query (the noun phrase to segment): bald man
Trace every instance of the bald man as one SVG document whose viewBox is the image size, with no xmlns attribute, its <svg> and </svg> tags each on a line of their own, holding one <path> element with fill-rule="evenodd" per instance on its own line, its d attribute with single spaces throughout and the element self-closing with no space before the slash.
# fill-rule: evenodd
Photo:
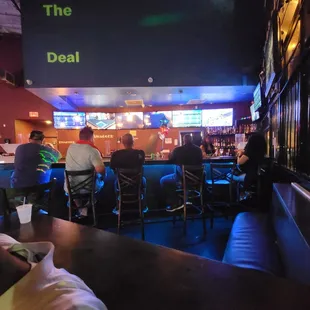
<svg viewBox="0 0 310 310">
<path fill-rule="evenodd" d="M 161 178 L 160 183 L 163 193 L 165 200 L 168 205 L 165 209 L 169 212 L 173 212 L 183 208 L 183 205 L 179 206 L 177 204 L 177 197 L 176 195 L 177 183 L 180 182 L 179 177 L 181 173 L 179 167 L 183 165 L 196 166 L 202 165 L 203 157 L 201 149 L 197 146 L 193 144 L 192 137 L 189 133 L 183 137 L 183 146 L 175 148 L 172 153 L 170 157 L 170 163 L 177 165 L 177 171 L 180 173 L 175 173 L 167 175 Z"/>
<path fill-rule="evenodd" d="M 144 163 L 145 159 L 145 154 L 143 150 L 134 149 L 134 139 L 132 135 L 128 133 L 122 137 L 122 143 L 124 147 L 124 150 L 119 150 L 113 153 L 111 159 L 110 165 L 113 170 L 118 169 L 138 169 L 142 167 Z M 142 184 L 143 188 L 142 189 L 145 198 L 146 190 L 146 180 L 144 176 L 142 179 Z M 117 182 L 115 182 L 115 190 L 118 190 L 117 186 Z M 119 210 L 115 209 L 112 211 L 116 214 Z M 145 207 L 145 213 L 147 210 Z"/>
</svg>

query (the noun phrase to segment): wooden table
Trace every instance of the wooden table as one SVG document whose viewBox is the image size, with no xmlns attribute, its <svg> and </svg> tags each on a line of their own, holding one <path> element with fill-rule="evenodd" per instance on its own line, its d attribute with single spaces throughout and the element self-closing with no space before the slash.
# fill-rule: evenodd
<svg viewBox="0 0 310 310">
<path fill-rule="evenodd" d="M 310 309 L 310 287 L 294 283 L 259 272 L 235 267 L 163 247 L 150 244 L 61 220 L 43 215 L 36 215 L 31 223 L 20 226 L 13 220 L 11 227 L 6 227 L 0 220 L 0 231 L 4 231 L 21 242 L 50 241 L 56 246 L 54 260 L 56 267 L 63 267 L 82 278 L 104 302 L 110 310 L 117 309 L 218 309 L 228 310 L 281 309 Z"/>
</svg>

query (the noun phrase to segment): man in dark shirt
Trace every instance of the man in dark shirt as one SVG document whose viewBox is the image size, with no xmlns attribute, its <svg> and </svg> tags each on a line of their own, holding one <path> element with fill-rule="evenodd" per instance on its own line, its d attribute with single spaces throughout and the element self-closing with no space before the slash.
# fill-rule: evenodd
<svg viewBox="0 0 310 310">
<path fill-rule="evenodd" d="M 23 144 L 18 146 L 16 150 L 14 166 L 15 168 L 11 178 L 11 187 L 16 188 L 29 187 L 49 182 L 51 173 L 51 164 L 57 162 L 61 156 L 59 152 L 50 145 L 43 145 L 44 135 L 42 131 L 32 131 L 29 139 L 29 143 Z"/>
<path fill-rule="evenodd" d="M 133 136 L 130 134 L 125 134 L 122 138 L 122 142 L 124 146 L 124 150 L 119 150 L 113 153 L 111 159 L 111 167 L 113 170 L 118 168 L 127 169 L 131 169 L 140 168 L 144 164 L 145 158 L 145 154 L 143 150 L 138 150 L 133 148 L 134 140 L 133 141 Z"/>
<path fill-rule="evenodd" d="M 125 134 L 122 138 L 122 142 L 124 146 L 124 150 L 119 150 L 113 153 L 111 159 L 110 165 L 113 170 L 118 169 L 138 169 L 142 167 L 144 163 L 145 159 L 145 154 L 143 150 L 138 150 L 133 148 L 134 142 L 133 136 L 130 134 Z M 142 188 L 144 199 L 146 194 L 146 181 L 145 177 L 142 177 Z M 115 190 L 118 191 L 118 185 L 116 180 L 115 185 Z M 118 212 L 117 207 L 113 210 L 114 214 Z M 144 212 L 148 211 L 145 207 Z"/>
<path fill-rule="evenodd" d="M 164 193 L 166 202 L 169 204 L 172 204 L 167 207 L 167 212 L 172 212 L 177 210 L 183 208 L 183 205 L 179 206 L 176 205 L 176 195 L 177 183 L 180 182 L 181 168 L 179 168 L 183 165 L 196 166 L 202 165 L 203 159 L 202 153 L 201 149 L 197 146 L 193 144 L 191 135 L 185 135 L 183 140 L 184 144 L 183 146 L 175 148 L 170 157 L 170 162 L 177 165 L 175 173 L 165 176 L 161 178 L 160 183 L 162 189 Z"/>
</svg>

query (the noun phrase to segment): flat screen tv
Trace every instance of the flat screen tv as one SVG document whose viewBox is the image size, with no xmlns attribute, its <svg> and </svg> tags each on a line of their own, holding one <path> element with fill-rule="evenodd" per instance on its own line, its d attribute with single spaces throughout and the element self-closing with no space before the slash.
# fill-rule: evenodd
<svg viewBox="0 0 310 310">
<path fill-rule="evenodd" d="M 201 110 L 184 110 L 182 111 L 173 111 L 172 114 L 172 121 L 173 127 L 201 127 Z"/>
<path fill-rule="evenodd" d="M 145 112 L 144 115 L 143 120 L 144 118 L 144 127 L 147 128 L 159 128 L 163 125 L 171 126 L 172 120 L 172 112 L 170 111 L 159 111 L 157 112 Z"/>
<path fill-rule="evenodd" d="M 126 113 L 117 113 L 116 116 L 116 129 L 140 129 L 144 127 L 143 120 L 143 112 L 130 112 Z"/>
<path fill-rule="evenodd" d="M 89 126 L 94 129 L 116 129 L 116 122 L 115 113 L 86 113 L 86 118 L 87 126 Z"/>
<path fill-rule="evenodd" d="M 53 114 L 54 124 L 54 128 L 59 129 L 78 129 L 82 128 L 86 126 L 86 116 L 84 112 L 66 112 L 54 111 Z"/>
<path fill-rule="evenodd" d="M 255 111 L 255 104 L 252 104 L 250 107 L 251 116 L 252 122 L 253 122 L 257 121 L 260 117 L 260 115 L 258 111 Z"/>
<path fill-rule="evenodd" d="M 259 83 L 255 90 L 253 94 L 254 106 L 254 111 L 256 111 L 262 106 L 261 91 L 261 87 Z"/>
<path fill-rule="evenodd" d="M 225 109 L 207 109 L 202 111 L 202 123 L 203 127 L 213 127 L 232 126 L 233 124 L 233 110 L 232 108 L 229 108 Z"/>
</svg>

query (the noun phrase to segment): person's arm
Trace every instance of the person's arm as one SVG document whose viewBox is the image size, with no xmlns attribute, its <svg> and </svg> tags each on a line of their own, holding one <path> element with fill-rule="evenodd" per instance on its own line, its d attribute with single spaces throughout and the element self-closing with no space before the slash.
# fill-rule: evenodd
<svg viewBox="0 0 310 310">
<path fill-rule="evenodd" d="M 115 168 L 115 152 L 113 152 L 110 160 L 110 168 L 113 170 L 115 170 L 116 166 Z"/>
<path fill-rule="evenodd" d="M 56 149 L 54 147 L 51 143 L 48 143 L 44 145 L 47 151 L 51 153 L 52 161 L 53 162 L 55 163 L 59 161 L 59 160 L 62 156 L 60 152 Z"/>
<path fill-rule="evenodd" d="M 210 144 L 212 152 L 211 150 L 212 154 L 213 157 L 216 151 L 214 145 L 212 143 Z"/>
<path fill-rule="evenodd" d="M 201 144 L 200 149 L 201 149 L 203 158 L 207 158 L 207 155 L 204 149 L 204 146 L 202 145 Z"/>
<path fill-rule="evenodd" d="M 238 165 L 242 165 L 246 163 L 249 159 L 249 157 L 247 155 L 243 154 L 242 155 L 237 157 L 237 163 Z"/>
<path fill-rule="evenodd" d="M 93 149 L 91 153 L 90 160 L 96 172 L 102 175 L 106 174 L 105 173 L 105 167 L 104 165 L 99 151 L 95 149 Z"/>
<path fill-rule="evenodd" d="M 200 150 L 199 157 L 199 161 L 202 165 L 203 159 L 203 153 L 201 149 Z"/>
<path fill-rule="evenodd" d="M 142 149 L 141 151 L 142 161 L 142 166 L 145 162 L 145 153 Z"/>
<path fill-rule="evenodd" d="M 170 155 L 169 158 L 169 162 L 174 164 L 175 162 L 176 164 L 176 151 L 175 150 L 177 149 L 174 149 Z"/>
</svg>

